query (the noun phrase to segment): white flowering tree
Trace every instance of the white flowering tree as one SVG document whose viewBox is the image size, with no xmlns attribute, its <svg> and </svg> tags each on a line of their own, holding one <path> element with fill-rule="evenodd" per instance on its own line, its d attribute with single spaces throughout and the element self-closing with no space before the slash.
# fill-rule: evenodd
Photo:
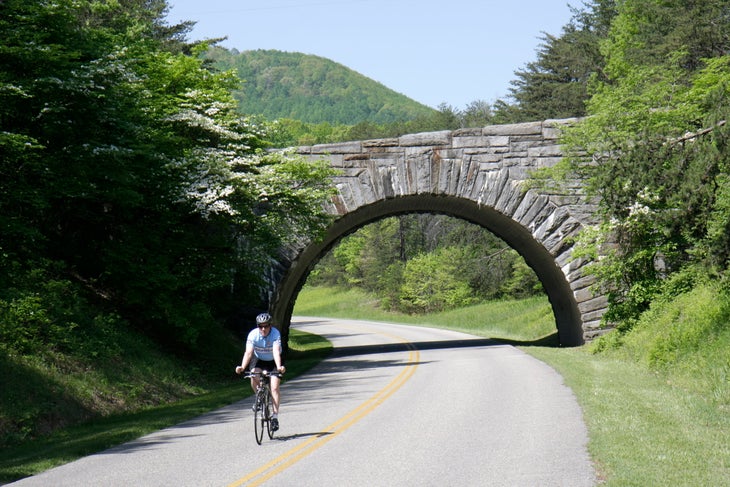
<svg viewBox="0 0 730 487">
<path fill-rule="evenodd" d="M 0 256 L 0 306 L 34 291 L 26 277 L 32 274 L 79 283 L 92 298 L 158 336 L 168 336 L 172 342 L 193 346 L 208 327 L 219 325 L 234 304 L 256 298 L 261 272 L 287 240 L 316 235 L 326 222 L 321 203 L 329 192 L 328 171 L 323 164 L 308 163 L 290 155 L 266 153 L 266 125 L 237 115 L 231 92 L 238 82 L 234 74 L 212 72 L 197 55 L 205 46 L 191 46 L 179 40 L 187 27 L 164 24 L 165 0 L 117 2 L 86 0 L 59 0 L 52 2 L 9 0 L 0 4 L 0 184 Z"/>
</svg>

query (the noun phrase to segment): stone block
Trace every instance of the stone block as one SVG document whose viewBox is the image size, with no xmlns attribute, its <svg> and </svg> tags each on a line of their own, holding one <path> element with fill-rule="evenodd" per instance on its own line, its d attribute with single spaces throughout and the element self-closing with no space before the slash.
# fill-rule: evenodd
<svg viewBox="0 0 730 487">
<path fill-rule="evenodd" d="M 369 148 L 391 147 L 395 147 L 399 146 L 399 138 L 386 138 L 384 139 L 376 139 L 364 141 L 362 143 L 363 148 Z"/>
<path fill-rule="evenodd" d="M 596 278 L 591 275 L 586 275 L 588 276 L 583 276 L 576 279 L 572 279 L 568 276 L 569 283 L 571 288 L 575 291 L 581 289 L 588 288 L 592 286 L 596 283 Z"/>
<path fill-rule="evenodd" d="M 527 149 L 528 157 L 533 158 L 556 157 L 562 157 L 562 152 L 559 145 L 555 144 L 553 145 L 545 145 L 529 147 Z"/>
<path fill-rule="evenodd" d="M 483 135 L 517 135 L 540 134 L 542 133 L 542 122 L 528 122 L 526 123 L 504 125 L 495 125 L 483 127 L 482 130 Z"/>
<path fill-rule="evenodd" d="M 510 138 L 505 136 L 473 136 L 471 137 L 454 137 L 452 141 L 453 147 L 457 149 L 472 150 L 477 149 L 482 151 L 486 148 L 497 149 L 501 149 L 501 152 L 509 150 Z"/>
<path fill-rule="evenodd" d="M 503 214 L 511 217 L 525 196 L 525 193 L 520 188 L 518 183 L 511 179 L 504 187 L 500 196 L 494 207 Z"/>
<path fill-rule="evenodd" d="M 451 131 L 446 130 L 444 131 L 430 132 L 405 135 L 399 137 L 399 145 L 403 147 L 424 146 L 449 146 L 451 143 Z"/>
<path fill-rule="evenodd" d="M 496 204 L 509 180 L 507 171 L 497 171 L 485 174 L 484 183 L 478 198 L 479 203 L 487 206 L 494 207 Z"/>
<path fill-rule="evenodd" d="M 363 150 L 362 142 L 358 141 L 348 142 L 328 144 L 320 144 L 312 146 L 310 153 L 313 154 L 346 154 L 361 153 Z"/>
<path fill-rule="evenodd" d="M 578 307 L 581 313 L 589 313 L 604 310 L 608 307 L 608 298 L 602 295 L 601 296 L 597 296 L 585 301 L 578 302 Z"/>
<path fill-rule="evenodd" d="M 453 137 L 459 137 L 478 136 L 482 135 L 482 128 L 464 128 L 462 129 L 457 129 L 452 132 Z"/>
</svg>

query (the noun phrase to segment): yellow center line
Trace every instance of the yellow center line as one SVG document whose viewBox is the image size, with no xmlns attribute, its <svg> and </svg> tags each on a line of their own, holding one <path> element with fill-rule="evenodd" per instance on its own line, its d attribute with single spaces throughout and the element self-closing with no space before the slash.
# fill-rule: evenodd
<svg viewBox="0 0 730 487">
<path fill-rule="evenodd" d="M 250 486 L 256 486 L 261 484 L 310 454 L 352 426 L 372 411 L 400 388 L 414 374 L 420 355 L 419 351 L 411 344 L 405 343 L 409 350 L 408 363 L 400 373 L 386 386 L 370 398 L 338 420 L 324 429 L 328 432 L 313 437 L 288 451 L 244 477 L 232 483 L 227 487 L 239 487 L 251 481 Z"/>
</svg>

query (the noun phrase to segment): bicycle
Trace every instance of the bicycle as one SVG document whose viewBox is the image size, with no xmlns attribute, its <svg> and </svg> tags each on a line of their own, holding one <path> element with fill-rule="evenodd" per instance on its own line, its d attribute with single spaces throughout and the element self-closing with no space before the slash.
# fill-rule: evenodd
<svg viewBox="0 0 730 487">
<path fill-rule="evenodd" d="M 254 411 L 254 431 L 257 444 L 261 445 L 264 434 L 265 429 L 269 438 L 273 440 L 274 432 L 271 427 L 271 422 L 273 411 L 273 399 L 270 387 L 270 376 L 281 377 L 282 373 L 273 372 L 249 373 L 244 374 L 244 378 L 260 377 L 260 382 L 255 394 Z"/>
</svg>

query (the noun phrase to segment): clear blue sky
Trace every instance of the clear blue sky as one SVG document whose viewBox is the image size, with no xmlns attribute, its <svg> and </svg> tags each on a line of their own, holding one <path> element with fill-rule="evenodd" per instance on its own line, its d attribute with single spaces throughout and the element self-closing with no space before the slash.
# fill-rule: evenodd
<svg viewBox="0 0 730 487">
<path fill-rule="evenodd" d="M 220 45 L 240 50 L 271 49 L 317 55 L 335 61 L 419 102 L 435 108 L 443 102 L 461 110 L 475 100 L 493 101 L 506 96 L 515 71 L 534 61 L 542 32 L 558 35 L 571 18 L 569 5 L 582 6 L 579 0 L 260 0 L 169 0 L 171 8 L 168 20 L 172 23 L 182 20 L 197 21 L 189 40 L 229 37 Z"/>
</svg>

